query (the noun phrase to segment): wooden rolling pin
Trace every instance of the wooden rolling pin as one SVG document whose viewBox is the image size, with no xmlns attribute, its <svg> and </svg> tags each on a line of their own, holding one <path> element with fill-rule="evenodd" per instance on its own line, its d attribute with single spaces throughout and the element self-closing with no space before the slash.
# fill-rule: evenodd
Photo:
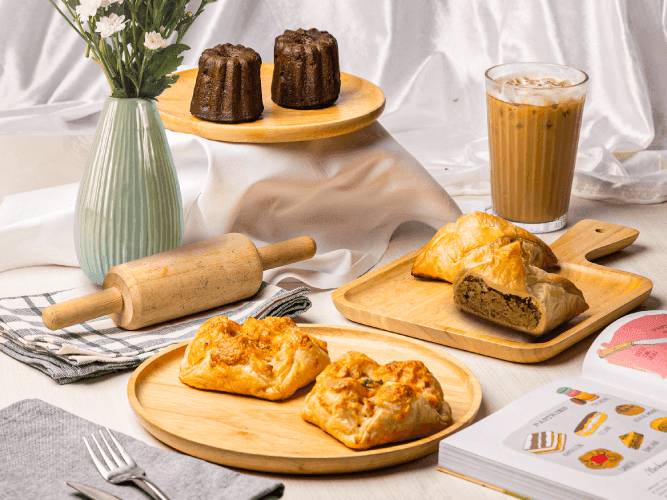
<svg viewBox="0 0 667 500">
<path fill-rule="evenodd" d="M 102 291 L 47 307 L 42 314 L 43 323 L 52 331 L 108 314 L 117 325 L 128 330 L 132 330 L 178 318 L 251 297 L 259 290 L 262 282 L 263 271 L 310 258 L 316 253 L 316 244 L 312 238 L 304 236 L 258 248 L 243 234 L 231 233 L 115 266 L 109 270 L 104 279 Z"/>
</svg>

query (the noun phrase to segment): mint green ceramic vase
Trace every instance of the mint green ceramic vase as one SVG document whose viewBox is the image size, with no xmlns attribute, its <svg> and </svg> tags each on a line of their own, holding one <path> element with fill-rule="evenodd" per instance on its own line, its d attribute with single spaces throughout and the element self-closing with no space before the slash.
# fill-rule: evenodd
<svg viewBox="0 0 667 500">
<path fill-rule="evenodd" d="M 110 98 L 105 101 L 80 184 L 75 211 L 75 243 L 78 260 L 85 274 L 95 283 L 101 284 L 108 270 L 113 266 L 181 246 L 183 233 L 183 214 L 180 190 L 174 165 L 164 128 L 154 101 L 136 98 Z"/>
</svg>

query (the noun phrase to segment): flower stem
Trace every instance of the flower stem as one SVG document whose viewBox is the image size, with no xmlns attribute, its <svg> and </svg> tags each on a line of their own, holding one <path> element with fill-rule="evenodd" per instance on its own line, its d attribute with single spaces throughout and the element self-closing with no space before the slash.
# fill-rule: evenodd
<svg viewBox="0 0 667 500">
<path fill-rule="evenodd" d="M 139 95 L 143 81 L 143 75 L 147 59 L 149 59 L 149 55 L 150 55 L 152 51 L 150 49 L 146 49 L 146 52 L 144 52 L 138 80 L 139 86 L 137 90 L 137 94 Z"/>
<path fill-rule="evenodd" d="M 114 34 L 111 37 L 112 43 L 114 47 L 116 54 L 117 64 L 120 76 L 121 86 L 127 93 L 127 89 L 123 69 L 123 63 L 122 58 L 123 52 L 121 48 L 119 43 L 118 36 Z"/>
<path fill-rule="evenodd" d="M 215 0 L 202 0 L 196 12 L 192 17 L 196 19 L 203 11 L 205 6 L 212 1 L 217 1 Z M 178 32 L 177 42 L 175 43 L 180 43 L 182 39 L 187 32 L 192 23 L 190 23 L 185 26 L 183 30 Z"/>
<path fill-rule="evenodd" d="M 121 53 L 125 58 L 126 64 L 131 68 L 130 66 L 131 57 L 128 50 L 127 38 L 126 34 L 127 30 L 122 30 L 122 42 Z M 138 88 L 135 96 L 138 97 Z M 125 87 L 127 92 L 129 88 Z M 124 86 L 125 84 L 125 80 L 123 80 Z M 133 51 L 135 50 L 133 45 Z M 128 91 L 128 96 L 130 95 Z M 131 74 L 131 69 L 130 71 Z"/>
<path fill-rule="evenodd" d="M 87 40 L 83 34 L 83 30 L 80 31 L 70 20 L 60 8 L 56 4 L 53 0 L 49 0 L 61 15 L 67 22 L 83 39 L 87 41 Z M 65 2 L 65 6 L 67 7 L 68 11 L 73 18 L 77 20 L 77 18 L 72 11 L 68 4 Z M 80 23 L 79 24 L 80 27 Z"/>
<path fill-rule="evenodd" d="M 112 56 L 107 59 L 107 53 L 109 49 L 108 44 L 103 40 L 105 39 L 100 38 L 99 57 L 99 62 L 103 69 L 111 88 L 112 94 L 116 89 L 116 85 L 114 85 L 115 72 L 112 65 L 109 62 L 113 60 Z"/>
</svg>

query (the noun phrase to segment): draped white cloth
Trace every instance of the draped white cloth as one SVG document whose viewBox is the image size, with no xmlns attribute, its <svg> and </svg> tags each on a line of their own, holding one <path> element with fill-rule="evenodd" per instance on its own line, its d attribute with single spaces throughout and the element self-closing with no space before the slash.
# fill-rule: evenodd
<svg viewBox="0 0 667 500">
<path fill-rule="evenodd" d="M 321 144 L 261 147 L 196 141 L 184 155 L 201 168 L 186 184 L 192 186 L 186 240 L 229 230 L 242 230 L 262 242 L 276 237 L 270 230 L 284 221 L 291 232 L 297 231 L 288 217 L 300 212 L 302 225 L 309 205 L 293 199 L 288 211 L 276 211 L 249 223 L 252 197 L 267 202 L 265 179 L 305 174 L 305 157 L 331 159 L 326 174 L 339 188 L 344 174 L 355 189 L 345 201 L 377 215 L 388 200 L 400 200 L 385 218 L 338 226 L 333 233 L 321 235 L 325 253 L 344 252 L 317 269 L 336 278 L 312 281 L 331 286 L 362 272 L 382 253 L 395 225 L 404 220 L 421 220 L 436 227 L 457 215 L 448 197 L 425 173 L 419 164 L 451 195 L 489 194 L 489 172 L 483 73 L 494 64 L 516 61 L 557 62 L 582 69 L 590 76 L 573 193 L 577 196 L 635 203 L 658 203 L 667 198 L 667 0 L 440 0 L 414 2 L 409 0 L 343 0 L 319 2 L 304 0 L 221 0 L 207 7 L 183 41 L 192 48 L 185 54 L 184 67 L 194 67 L 202 50 L 219 43 L 239 43 L 257 49 L 265 62 L 272 62 L 273 38 L 287 29 L 316 27 L 331 32 L 339 42 L 341 70 L 376 83 L 385 93 L 388 104 L 379 124 L 361 134 L 365 145 L 357 150 L 359 161 L 370 161 L 373 174 L 389 173 L 399 176 L 384 184 L 386 198 L 368 201 L 372 180 L 354 176 L 364 170 L 357 160 L 338 163 Z M 82 57 L 85 45 L 48 2 L 2 2 L 0 9 L 0 134 L 92 134 L 108 86 L 97 63 Z M 216 189 L 229 184 L 230 163 L 247 184 L 233 201 L 216 196 Z M 296 181 L 296 192 L 311 192 L 310 202 L 325 195 L 313 190 L 312 171 Z M 351 230 L 361 231 L 377 248 L 345 241 Z M 419 185 L 424 185 L 430 201 L 419 204 Z M 169 133 L 173 148 L 180 148 L 184 139 Z M 382 151 L 389 152 L 391 167 L 382 166 Z M 261 177 L 257 157 L 272 173 Z M 343 148 L 357 138 L 334 140 Z M 5 213 L 17 213 L 14 207 L 4 207 Z M 380 154 L 372 161 L 363 157 Z M 294 166 L 286 159 L 293 154 Z"/>
<path fill-rule="evenodd" d="M 241 144 L 214 142 L 185 134 L 167 132 L 178 174 L 184 208 L 185 229 L 184 244 L 230 232 L 240 232 L 251 238 L 257 246 L 305 235 L 313 237 L 318 246 L 317 255 L 310 260 L 265 272 L 264 279 L 274 283 L 289 277 L 296 277 L 312 286 L 325 289 L 339 287 L 364 273 L 380 260 L 395 229 L 405 221 L 418 221 L 437 227 L 456 219 L 461 213 L 458 206 L 416 160 L 389 135 L 380 124 L 376 123 L 358 131 L 332 138 L 281 144 Z M 43 264 L 78 266 L 74 245 L 74 207 L 78 185 L 71 184 L 6 197 L 0 208 L 0 272 L 8 269 Z"/>
</svg>

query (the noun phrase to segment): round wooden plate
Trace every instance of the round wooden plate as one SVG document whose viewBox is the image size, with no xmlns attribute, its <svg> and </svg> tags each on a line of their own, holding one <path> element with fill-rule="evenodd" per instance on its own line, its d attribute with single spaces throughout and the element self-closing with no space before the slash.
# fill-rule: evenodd
<svg viewBox="0 0 667 500">
<path fill-rule="evenodd" d="M 216 141 L 258 143 L 291 142 L 323 138 L 344 134 L 363 128 L 375 121 L 381 115 L 385 105 L 385 96 L 377 86 L 363 79 L 341 72 L 341 92 L 335 104 L 327 108 L 315 110 L 298 110 L 283 108 L 275 104 L 271 99 L 272 63 L 263 63 L 261 69 L 262 87 L 264 110 L 260 118 L 252 122 L 233 124 L 222 124 L 199 119 L 190 114 L 190 105 L 198 70 L 194 69 L 176 73 L 179 77 L 177 83 L 163 92 L 158 99 L 157 107 L 165 127 L 169 130 L 191 134 Z"/>
<path fill-rule="evenodd" d="M 273 402 L 252 397 L 195 389 L 179 382 L 179 366 L 188 342 L 177 344 L 148 359 L 134 371 L 128 385 L 128 395 L 131 406 L 146 429 L 158 439 L 170 446 L 183 452 L 209 461 L 240 468 L 279 473 L 310 474 L 344 473 L 381 468 L 410 461 L 437 451 L 440 439 L 470 424 L 480 407 L 482 395 L 480 385 L 474 374 L 462 363 L 439 348 L 395 334 L 362 328 L 325 325 L 305 325 L 299 327 L 309 334 L 326 341 L 331 359 L 336 360 L 345 352 L 356 349 L 382 364 L 395 360 L 420 359 L 437 378 L 453 411 L 454 425 L 426 438 L 359 451 L 348 448 L 316 426 L 301 419 L 300 414 L 306 396 L 312 387 L 312 383 L 300 390 L 288 400 Z"/>
</svg>

